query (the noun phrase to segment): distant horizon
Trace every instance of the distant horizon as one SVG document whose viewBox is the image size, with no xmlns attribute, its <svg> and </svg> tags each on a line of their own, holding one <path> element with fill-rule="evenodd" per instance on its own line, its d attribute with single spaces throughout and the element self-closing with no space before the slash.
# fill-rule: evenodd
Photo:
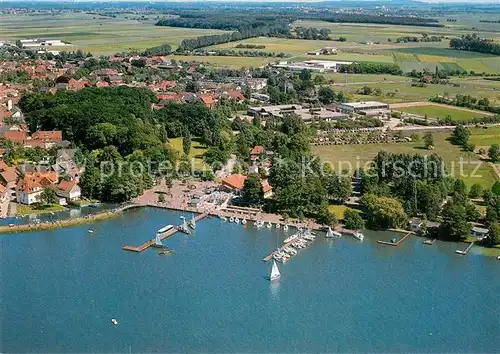
<svg viewBox="0 0 500 354">
<path fill-rule="evenodd" d="M 335 2 L 339 3 L 343 2 L 347 3 L 352 2 L 382 3 L 405 2 L 405 0 L 302 0 L 303 1 L 295 0 L 27 0 L 7 0 L 2 3 L 53 3 L 99 3 L 132 3 L 136 2 L 141 3 L 174 3 L 178 2 L 187 3 L 205 3 L 209 2 L 240 3 L 326 3 Z M 482 4 L 500 4 L 500 0 L 406 0 L 408 3 L 412 3 L 416 2 L 420 3 L 439 4 L 445 4 L 449 5 L 456 4 L 473 4 L 471 5 Z"/>
</svg>

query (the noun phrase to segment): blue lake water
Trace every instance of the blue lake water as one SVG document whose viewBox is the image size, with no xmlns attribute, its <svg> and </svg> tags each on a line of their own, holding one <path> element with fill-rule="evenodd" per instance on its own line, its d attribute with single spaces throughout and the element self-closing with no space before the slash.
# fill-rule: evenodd
<svg viewBox="0 0 500 354">
<path fill-rule="evenodd" d="M 192 236 L 177 234 L 165 243 L 177 253 L 168 257 L 158 255 L 154 248 L 139 254 L 120 250 L 123 245 L 137 245 L 152 237 L 157 229 L 167 224 L 178 223 L 181 213 L 155 209 L 130 210 L 117 217 L 92 224 L 93 234 L 87 232 L 89 225 L 33 233 L 1 235 L 1 352 L 348 352 L 496 352 L 500 346 L 500 261 L 471 253 L 465 257 L 453 254 L 457 244 L 446 243 L 424 246 L 419 238 L 411 237 L 397 247 L 378 245 L 376 239 L 390 239 L 393 235 L 386 233 L 366 232 L 362 243 L 348 237 L 337 240 L 319 238 L 280 268 L 282 275 L 280 282 L 272 285 L 267 279 L 270 269 L 262 260 L 285 235 L 282 231 L 244 227 L 211 219 L 202 220 Z M 111 317 L 120 321 L 116 327 L 110 323 Z"/>
</svg>

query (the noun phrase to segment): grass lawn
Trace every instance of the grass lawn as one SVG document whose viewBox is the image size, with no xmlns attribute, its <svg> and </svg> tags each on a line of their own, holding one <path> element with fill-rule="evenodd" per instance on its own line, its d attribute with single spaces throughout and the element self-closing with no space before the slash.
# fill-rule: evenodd
<svg viewBox="0 0 500 354">
<path fill-rule="evenodd" d="M 422 116 L 426 115 L 430 118 L 444 118 L 449 115 L 450 115 L 452 119 L 458 121 L 462 121 L 469 120 L 476 117 L 484 117 L 480 112 L 476 113 L 471 112 L 458 109 L 442 107 L 430 105 L 421 106 L 398 108 L 397 110 L 405 112 Z"/>
<path fill-rule="evenodd" d="M 342 220 L 344 217 L 344 213 L 347 209 L 351 209 L 344 205 L 329 205 L 328 210 L 336 216 L 337 220 Z"/>
<path fill-rule="evenodd" d="M 457 146 L 451 144 L 447 139 L 450 135 L 447 133 L 433 133 L 435 149 L 431 151 L 423 149 L 423 141 L 407 143 L 391 143 L 377 144 L 355 145 L 314 146 L 312 151 L 322 159 L 331 162 L 334 168 L 341 170 L 345 169 L 352 165 L 353 172 L 357 167 L 364 168 L 369 168 L 369 163 L 380 150 L 383 150 L 394 153 L 400 153 L 429 155 L 433 153 L 437 153 L 442 157 L 447 169 L 448 174 L 464 180 L 468 187 L 476 183 L 480 184 L 484 188 L 490 188 L 497 179 L 496 174 L 488 164 L 478 159 L 477 155 L 473 153 L 463 151 Z M 479 168 L 473 176 L 472 173 L 476 167 L 476 163 L 480 163 Z M 463 166 L 461 173 L 460 162 L 462 158 Z"/>
<path fill-rule="evenodd" d="M 497 127 L 488 127 L 487 129 L 481 128 L 470 128 L 471 134 L 469 142 L 477 146 L 490 146 L 494 144 L 500 144 L 500 127 L 496 126 Z"/>
<path fill-rule="evenodd" d="M 188 155 L 188 160 L 194 159 L 194 163 L 195 167 L 201 169 L 203 161 L 203 154 L 206 152 L 207 148 L 206 146 L 202 145 L 199 138 L 192 138 L 192 141 L 190 151 Z M 183 138 L 182 137 L 169 140 L 169 144 L 173 149 L 178 151 L 183 155 Z"/>
<path fill-rule="evenodd" d="M 235 68 L 247 67 L 245 68 L 255 67 L 253 68 L 264 66 L 271 62 L 279 60 L 279 58 L 265 57 L 246 57 L 224 56 L 192 56 L 174 55 L 167 58 L 183 61 L 194 61 L 206 63 L 211 64 L 215 66 Z"/>
<path fill-rule="evenodd" d="M 62 206 L 58 204 L 44 205 L 31 205 L 17 204 L 16 207 L 16 213 L 19 215 L 37 214 L 44 213 L 55 212 L 64 210 L 66 209 Z"/>
</svg>

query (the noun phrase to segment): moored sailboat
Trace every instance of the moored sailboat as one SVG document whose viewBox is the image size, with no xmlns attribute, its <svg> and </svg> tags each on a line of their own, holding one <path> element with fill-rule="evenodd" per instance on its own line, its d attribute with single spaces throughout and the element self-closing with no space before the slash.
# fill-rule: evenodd
<svg viewBox="0 0 500 354">
<path fill-rule="evenodd" d="M 151 246 L 158 248 L 163 248 L 164 246 L 158 233 L 155 238 L 155 241 L 153 245 Z"/>
<path fill-rule="evenodd" d="M 325 238 L 338 238 L 342 236 L 341 233 L 332 230 L 331 227 L 328 227 L 327 234 L 326 232 Z"/>
</svg>

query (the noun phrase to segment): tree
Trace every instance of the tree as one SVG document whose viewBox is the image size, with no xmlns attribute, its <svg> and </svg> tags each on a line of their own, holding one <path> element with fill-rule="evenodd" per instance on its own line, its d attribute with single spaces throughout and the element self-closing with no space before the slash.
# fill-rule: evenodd
<svg viewBox="0 0 500 354">
<path fill-rule="evenodd" d="M 381 197 L 371 194 L 367 194 L 363 196 L 361 203 L 366 209 L 367 221 L 369 226 L 375 228 L 387 229 L 388 228 L 405 228 L 408 222 L 408 218 L 400 201 L 394 198 L 382 196 Z"/>
<path fill-rule="evenodd" d="M 54 187 L 50 186 L 45 186 L 47 187 L 44 187 L 42 192 L 40 195 L 40 201 L 44 204 L 53 204 L 57 203 L 58 199 L 56 191 Z"/>
<path fill-rule="evenodd" d="M 338 38 L 338 41 L 343 42 L 344 42 L 348 39 L 347 38 L 342 36 Z"/>
<path fill-rule="evenodd" d="M 183 141 L 183 151 L 185 155 L 189 155 L 189 154 L 191 147 L 191 136 L 188 131 L 188 133 L 184 136 Z"/>
<path fill-rule="evenodd" d="M 471 186 L 469 193 L 469 198 L 474 199 L 479 198 L 482 194 L 483 191 L 481 185 L 477 184 L 475 184 Z"/>
<path fill-rule="evenodd" d="M 356 230 L 358 230 L 364 228 L 364 221 L 361 216 L 359 212 L 353 209 L 347 209 L 345 210 L 344 215 L 344 224 L 347 229 Z"/>
<path fill-rule="evenodd" d="M 486 240 L 487 244 L 491 245 L 491 246 L 500 244 L 500 224 L 498 222 L 490 224 L 488 236 Z"/>
<path fill-rule="evenodd" d="M 467 186 L 466 186 L 464 181 L 460 179 L 456 179 L 453 186 L 453 191 L 452 196 L 454 201 L 464 204 L 466 203 L 468 193 L 467 192 Z"/>
<path fill-rule="evenodd" d="M 159 203 L 161 203 L 165 202 L 165 195 L 163 193 L 159 193 L 157 199 Z"/>
<path fill-rule="evenodd" d="M 304 69 L 300 72 L 299 77 L 301 81 L 310 81 L 312 76 L 311 71 L 307 69 Z"/>
<path fill-rule="evenodd" d="M 335 95 L 335 94 L 331 87 L 327 86 L 321 86 L 319 90 L 318 91 L 318 98 L 321 103 L 326 104 L 330 104 L 334 101 Z"/>
<path fill-rule="evenodd" d="M 468 237 L 470 233 L 471 227 L 467 221 L 467 215 L 466 208 L 461 204 L 453 201 L 449 201 L 445 206 L 443 210 L 443 215 L 444 221 L 441 226 L 441 234 L 444 238 L 457 241 L 462 240 Z"/>
<path fill-rule="evenodd" d="M 326 187 L 329 198 L 335 201 L 340 204 L 344 203 L 352 194 L 352 185 L 350 177 L 338 175 L 334 175 L 328 179 L 326 183 Z"/>
<path fill-rule="evenodd" d="M 244 183 L 243 190 L 243 198 L 246 202 L 251 203 L 259 202 L 263 197 L 264 193 L 262 183 L 261 183 L 259 174 L 255 173 L 250 173 L 247 177 Z"/>
<path fill-rule="evenodd" d="M 334 226 L 338 222 L 334 214 L 329 211 L 327 205 L 322 205 L 316 213 L 316 221 L 321 224 L 323 225 Z"/>
<path fill-rule="evenodd" d="M 496 144 L 495 144 L 491 146 L 488 151 L 488 155 L 491 161 L 491 162 L 496 163 L 500 161 L 500 145 Z"/>
<path fill-rule="evenodd" d="M 190 92 L 195 93 L 199 91 L 200 89 L 199 84 L 195 81 L 191 80 L 186 83 L 186 87 L 185 88 L 186 92 Z"/>
<path fill-rule="evenodd" d="M 493 194 L 493 195 L 500 196 L 500 182 L 498 181 L 496 181 L 493 185 L 491 189 L 491 190 Z"/>
<path fill-rule="evenodd" d="M 466 207 L 467 221 L 472 222 L 476 222 L 480 219 L 481 215 L 480 211 L 478 209 L 474 204 L 469 202 L 469 203 L 466 204 Z"/>
<path fill-rule="evenodd" d="M 465 146 L 468 142 L 470 136 L 470 132 L 468 128 L 462 125 L 458 125 L 455 129 L 452 135 L 452 142 L 457 145 Z"/>
<path fill-rule="evenodd" d="M 430 149 L 434 146 L 434 142 L 432 133 L 430 132 L 425 133 L 423 140 L 424 138 L 425 147 L 426 149 Z"/>
</svg>

